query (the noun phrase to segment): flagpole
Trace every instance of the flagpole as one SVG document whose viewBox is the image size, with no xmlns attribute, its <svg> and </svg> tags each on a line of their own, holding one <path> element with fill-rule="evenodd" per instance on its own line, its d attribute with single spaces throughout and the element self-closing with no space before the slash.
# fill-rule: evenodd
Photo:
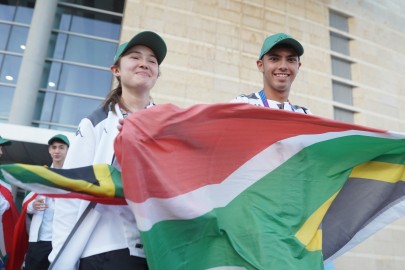
<svg viewBox="0 0 405 270">
<path fill-rule="evenodd" d="M 50 265 L 48 269 L 48 270 L 52 270 L 59 258 L 63 251 L 66 247 L 72 238 L 75 233 L 78 229 L 82 223 L 84 219 L 85 219 L 92 209 L 94 209 L 97 204 L 96 202 L 90 202 L 89 204 L 81 215 L 70 233 L 66 239 L 64 243 L 53 261 Z"/>
</svg>

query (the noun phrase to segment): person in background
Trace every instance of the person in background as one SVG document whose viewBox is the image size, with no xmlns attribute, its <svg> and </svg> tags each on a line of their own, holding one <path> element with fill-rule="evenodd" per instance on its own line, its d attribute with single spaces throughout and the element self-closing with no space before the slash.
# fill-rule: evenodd
<svg viewBox="0 0 405 270">
<path fill-rule="evenodd" d="M 14 232 L 12 249 L 8 266 L 11 269 L 22 269 L 23 262 L 25 265 L 23 269 L 47 269 L 49 265 L 48 256 L 52 248 L 51 242 L 52 236 L 53 204 L 54 199 L 39 195 L 30 191 L 24 199 L 21 213 L 16 224 Z M 62 168 L 69 145 L 69 140 L 64 134 L 57 134 L 48 140 L 48 151 L 52 159 L 51 168 Z"/>
<path fill-rule="evenodd" d="M 0 243 L 0 269 L 4 269 L 5 264 L 8 270 L 7 261 L 12 249 L 12 237 L 14 232 L 14 228 L 18 218 L 18 212 L 16 207 L 14 201 L 11 190 L 11 186 L 3 181 L 3 179 L 0 179 Z M 3 147 L 11 145 L 11 141 L 3 138 L 0 135 L 0 159 L 3 154 Z"/>
<path fill-rule="evenodd" d="M 150 31 L 145 31 L 137 34 L 128 42 L 123 43 L 119 46 L 110 69 L 118 82 L 118 86 L 111 91 L 105 100 L 103 106 L 84 119 L 80 123 L 66 159 L 64 169 L 88 166 L 101 163 L 115 164 L 115 159 L 113 143 L 118 133 L 117 127 L 119 120 L 131 114 L 155 106 L 150 94 L 160 74 L 159 67 L 166 55 L 167 49 L 165 42 L 158 34 Z M 63 264 L 64 269 L 76 269 L 78 260 L 80 270 L 112 269 L 129 270 L 139 270 L 148 268 L 135 219 L 128 205 L 122 206 L 97 204 L 91 212 L 91 215 L 83 216 L 91 203 L 77 199 L 55 199 L 55 209 L 53 250 L 50 256 L 51 262 L 51 269 L 57 269 L 58 260 L 64 261 L 63 255 L 72 245 L 78 253 L 78 258 L 71 253 L 65 260 L 72 265 Z M 79 237 L 80 241 L 74 241 L 76 235 L 84 229 L 91 231 L 90 235 Z"/>
<path fill-rule="evenodd" d="M 267 37 L 264 41 L 259 55 L 259 59 L 256 62 L 258 70 L 263 74 L 263 89 L 257 92 L 246 95 L 243 94 L 230 101 L 236 103 L 248 103 L 258 106 L 284 110 L 308 114 L 312 114 L 307 108 L 295 105 L 290 102 L 289 97 L 292 84 L 298 73 L 301 63 L 300 58 L 304 52 L 303 46 L 295 39 L 289 35 L 284 33 L 278 33 Z"/>
<path fill-rule="evenodd" d="M 32 218 L 29 231 L 29 240 L 28 249 L 25 257 L 24 270 L 37 270 L 48 269 L 50 263 L 49 262 L 48 257 L 52 249 L 52 233 L 54 210 L 54 199 L 30 192 L 26 197 L 23 203 L 26 208 L 26 213 L 32 215 Z M 70 143 L 67 137 L 62 134 L 58 134 L 49 139 L 48 144 L 48 151 L 52 159 L 52 163 L 50 167 L 59 169 L 62 168 L 69 148 Z M 21 218 L 26 219 L 25 215 L 21 215 Z"/>
</svg>

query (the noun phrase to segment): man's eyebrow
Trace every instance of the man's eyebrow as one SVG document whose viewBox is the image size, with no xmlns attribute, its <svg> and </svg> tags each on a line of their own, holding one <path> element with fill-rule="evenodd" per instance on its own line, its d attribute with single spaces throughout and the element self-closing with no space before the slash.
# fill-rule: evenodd
<svg viewBox="0 0 405 270">
<path fill-rule="evenodd" d="M 282 56 L 281 54 L 273 53 L 269 53 L 266 55 L 271 56 L 283 57 Z M 293 57 L 297 57 L 299 56 L 295 54 L 292 54 L 285 56 L 289 58 Z"/>
</svg>

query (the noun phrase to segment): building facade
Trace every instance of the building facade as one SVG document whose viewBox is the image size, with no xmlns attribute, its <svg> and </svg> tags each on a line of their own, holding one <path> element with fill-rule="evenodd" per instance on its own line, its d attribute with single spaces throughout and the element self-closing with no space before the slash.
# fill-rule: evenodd
<svg viewBox="0 0 405 270">
<path fill-rule="evenodd" d="M 167 57 L 161 67 L 161 76 L 152 92 L 155 103 L 173 103 L 181 107 L 187 107 L 193 104 L 227 102 L 239 94 L 257 91 L 262 87 L 262 77 L 255 66 L 263 40 L 267 35 L 279 32 L 286 32 L 302 42 L 305 52 L 301 59 L 302 65 L 292 89 L 291 102 L 308 107 L 316 115 L 376 128 L 405 132 L 405 113 L 403 109 L 405 102 L 405 76 L 401 73 L 405 63 L 405 2 L 401 0 L 380 1 L 376 0 L 310 0 L 306 1 L 294 0 L 279 1 L 271 0 L 101 0 L 30 0 L 20 1 L 0 1 L 0 35 L 7 38 L 0 39 L 0 135 L 21 142 L 44 144 L 56 131 L 72 135 L 79 120 L 97 107 L 114 84 L 109 68 L 119 42 L 127 40 L 141 30 L 153 30 L 162 35 L 168 46 Z M 331 267 L 338 270 L 361 269 L 402 269 L 405 261 L 405 220 L 401 219 L 336 260 Z"/>
</svg>

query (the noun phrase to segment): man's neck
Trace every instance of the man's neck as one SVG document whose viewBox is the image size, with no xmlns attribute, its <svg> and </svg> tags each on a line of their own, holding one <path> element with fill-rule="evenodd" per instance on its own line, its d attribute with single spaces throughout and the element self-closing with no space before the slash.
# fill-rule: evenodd
<svg viewBox="0 0 405 270">
<path fill-rule="evenodd" d="M 287 102 L 288 100 L 289 95 L 289 91 L 283 92 L 279 92 L 272 90 L 268 89 L 264 89 L 264 92 L 267 99 L 276 101 L 282 103 Z"/>
<path fill-rule="evenodd" d="M 55 168 L 59 169 L 63 167 L 63 162 L 54 161 L 52 164 L 52 167 Z"/>
</svg>

